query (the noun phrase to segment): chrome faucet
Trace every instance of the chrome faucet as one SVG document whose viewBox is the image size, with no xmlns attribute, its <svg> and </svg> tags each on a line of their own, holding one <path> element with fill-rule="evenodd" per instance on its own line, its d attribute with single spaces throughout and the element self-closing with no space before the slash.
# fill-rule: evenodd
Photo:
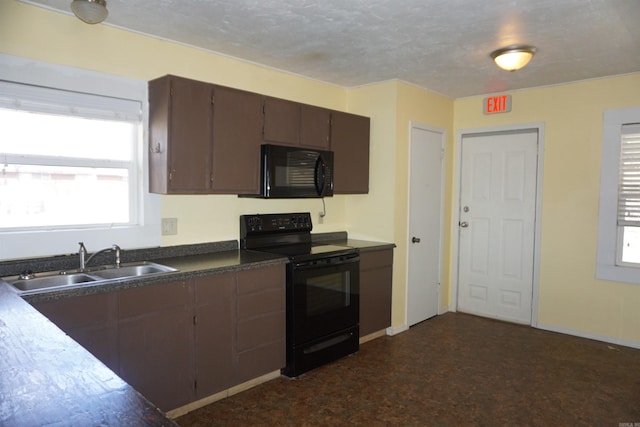
<svg viewBox="0 0 640 427">
<path fill-rule="evenodd" d="M 87 258 L 86 257 L 88 254 L 87 250 L 83 242 L 79 242 L 79 253 L 80 271 L 84 271 L 86 269 L 86 265 L 97 255 L 104 252 L 109 251 L 115 251 L 115 264 L 116 268 L 119 268 L 121 264 L 121 248 L 115 244 L 108 248 L 100 249 L 102 250 L 97 251 Z"/>
<path fill-rule="evenodd" d="M 86 247 L 85 247 L 83 242 L 79 242 L 79 252 L 78 250 L 79 258 L 79 268 L 82 272 L 85 268 L 85 257 L 87 256 L 87 252 Z"/>
</svg>

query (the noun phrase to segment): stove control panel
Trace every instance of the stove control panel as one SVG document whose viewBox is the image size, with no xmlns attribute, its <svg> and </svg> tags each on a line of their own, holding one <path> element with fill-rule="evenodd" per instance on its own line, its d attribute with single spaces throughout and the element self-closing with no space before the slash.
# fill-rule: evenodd
<svg viewBox="0 0 640 427">
<path fill-rule="evenodd" d="M 243 238 L 250 234 L 270 234 L 282 232 L 304 232 L 309 233 L 312 229 L 311 213 L 307 212 L 305 213 L 275 214 L 266 214 L 240 215 L 240 237 Z"/>
</svg>

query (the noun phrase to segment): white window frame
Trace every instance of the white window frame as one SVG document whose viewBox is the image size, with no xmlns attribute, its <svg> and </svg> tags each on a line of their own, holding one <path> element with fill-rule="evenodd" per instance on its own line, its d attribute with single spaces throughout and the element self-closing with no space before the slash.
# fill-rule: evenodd
<svg viewBox="0 0 640 427">
<path fill-rule="evenodd" d="M 603 118 L 603 136 L 599 210 L 598 229 L 598 238 L 596 276 L 599 279 L 636 284 L 640 284 L 640 268 L 627 265 L 618 265 L 618 253 L 621 249 L 619 228 L 617 224 L 618 188 L 618 181 L 622 128 L 623 124 L 640 123 L 640 107 L 631 107 L 633 108 L 605 110 Z"/>
<path fill-rule="evenodd" d="M 136 174 L 137 180 L 134 195 L 138 203 L 135 224 L 97 228 L 54 229 L 27 231 L 0 231 L 0 260 L 5 260 L 72 253 L 77 252 L 78 242 L 83 241 L 90 252 L 116 244 L 125 249 L 130 249 L 160 246 L 161 240 L 160 225 L 160 195 L 150 194 L 148 190 L 148 152 L 145 148 L 148 129 L 148 107 L 147 82 L 143 81 L 48 63 L 4 54 L 0 54 L 0 80 L 64 90 L 139 101 L 143 107 L 143 133 L 140 145 L 137 149 L 138 164 Z"/>
</svg>

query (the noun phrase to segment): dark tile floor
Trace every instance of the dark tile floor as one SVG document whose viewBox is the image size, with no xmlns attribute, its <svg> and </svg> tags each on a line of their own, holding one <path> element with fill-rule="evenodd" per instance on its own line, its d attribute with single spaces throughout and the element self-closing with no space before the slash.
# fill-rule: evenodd
<svg viewBox="0 0 640 427">
<path fill-rule="evenodd" d="M 510 426 L 618 426 L 628 423 L 640 425 L 640 350 L 565 335 L 458 313 L 447 313 L 419 324 L 394 337 L 383 337 L 362 345 L 358 353 L 317 369 L 295 380 L 282 377 L 195 411 L 176 420 L 181 426 L 252 425 L 329 425 Z"/>
</svg>

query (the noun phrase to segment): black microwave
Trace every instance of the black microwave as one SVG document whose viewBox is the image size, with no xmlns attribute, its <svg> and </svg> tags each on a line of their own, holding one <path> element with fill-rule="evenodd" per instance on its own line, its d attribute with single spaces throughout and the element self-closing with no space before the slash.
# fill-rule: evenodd
<svg viewBox="0 0 640 427">
<path fill-rule="evenodd" d="M 261 193 L 253 197 L 274 198 L 317 198 L 333 196 L 333 165 L 334 153 L 330 151 L 325 151 L 296 147 L 262 144 L 261 149 Z"/>
</svg>

